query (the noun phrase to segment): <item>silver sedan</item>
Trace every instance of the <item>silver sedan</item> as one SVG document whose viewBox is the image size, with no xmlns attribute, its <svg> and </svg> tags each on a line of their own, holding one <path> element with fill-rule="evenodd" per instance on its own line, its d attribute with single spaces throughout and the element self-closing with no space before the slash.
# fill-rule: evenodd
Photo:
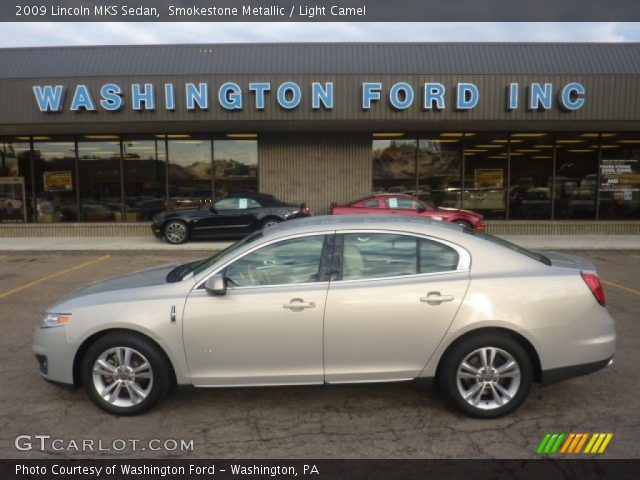
<svg viewBox="0 0 640 480">
<path fill-rule="evenodd" d="M 161 400 L 171 386 L 221 387 L 411 381 L 428 384 L 436 382 L 457 409 L 477 417 L 490 418 L 509 414 L 524 402 L 534 382 L 545 384 L 599 370 L 611 361 L 615 347 L 614 321 L 606 310 L 603 291 L 593 265 L 580 257 L 558 253 L 532 252 L 496 238 L 459 226 L 421 219 L 369 216 L 319 217 L 292 221 L 257 232 L 210 258 L 185 264 L 165 266 L 87 285 L 49 308 L 35 334 L 34 348 L 42 376 L 56 383 L 85 388 L 93 402 L 110 413 L 126 415 L 143 413 Z"/>
</svg>

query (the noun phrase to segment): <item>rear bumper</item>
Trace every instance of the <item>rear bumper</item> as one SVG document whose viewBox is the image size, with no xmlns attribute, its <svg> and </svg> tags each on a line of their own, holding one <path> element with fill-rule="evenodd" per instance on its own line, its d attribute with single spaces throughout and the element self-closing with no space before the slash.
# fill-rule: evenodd
<svg viewBox="0 0 640 480">
<path fill-rule="evenodd" d="M 542 371 L 541 380 L 541 385 L 549 385 L 564 380 L 593 373 L 610 365 L 613 357 L 611 357 L 606 359 L 585 364 L 556 368 Z"/>
</svg>

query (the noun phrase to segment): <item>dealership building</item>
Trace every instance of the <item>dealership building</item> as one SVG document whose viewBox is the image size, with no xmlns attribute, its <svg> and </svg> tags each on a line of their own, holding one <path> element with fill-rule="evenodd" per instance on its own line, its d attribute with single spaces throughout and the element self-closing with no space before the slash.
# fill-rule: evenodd
<svg viewBox="0 0 640 480">
<path fill-rule="evenodd" d="M 347 202 L 375 193 L 409 193 L 438 206 L 469 209 L 484 214 L 490 231 L 501 233 L 640 233 L 640 44 L 431 43 L 355 44 L 246 44 L 72 47 L 0 49 L 0 235 L 146 234 L 151 217 L 168 207 L 206 205 L 232 193 L 265 192 L 291 203 L 307 203 L 315 213 L 327 213 L 331 202 Z"/>
</svg>

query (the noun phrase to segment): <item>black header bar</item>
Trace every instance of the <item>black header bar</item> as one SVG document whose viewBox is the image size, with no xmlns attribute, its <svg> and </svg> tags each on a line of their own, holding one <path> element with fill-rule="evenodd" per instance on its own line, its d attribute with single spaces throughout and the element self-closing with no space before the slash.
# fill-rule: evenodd
<svg viewBox="0 0 640 480">
<path fill-rule="evenodd" d="M 79 22 L 321 22 L 530 22 L 629 22 L 640 21 L 640 2 L 633 0 L 395 0 L 141 0 L 113 0 L 106 2 L 98 2 L 87 0 L 16 0 L 0 2 L 0 19 L 9 22 L 36 22 L 40 21 Z"/>
</svg>

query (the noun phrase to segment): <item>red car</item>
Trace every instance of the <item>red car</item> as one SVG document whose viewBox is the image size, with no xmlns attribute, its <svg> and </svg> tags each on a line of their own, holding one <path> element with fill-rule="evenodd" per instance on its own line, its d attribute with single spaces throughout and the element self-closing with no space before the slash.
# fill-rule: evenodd
<svg viewBox="0 0 640 480">
<path fill-rule="evenodd" d="M 485 231 L 482 215 L 469 211 L 450 208 L 434 207 L 412 196 L 404 194 L 378 194 L 358 200 L 347 205 L 331 204 L 330 215 L 359 214 L 388 214 L 418 216 L 455 223 L 472 228 L 479 231 Z"/>
</svg>

